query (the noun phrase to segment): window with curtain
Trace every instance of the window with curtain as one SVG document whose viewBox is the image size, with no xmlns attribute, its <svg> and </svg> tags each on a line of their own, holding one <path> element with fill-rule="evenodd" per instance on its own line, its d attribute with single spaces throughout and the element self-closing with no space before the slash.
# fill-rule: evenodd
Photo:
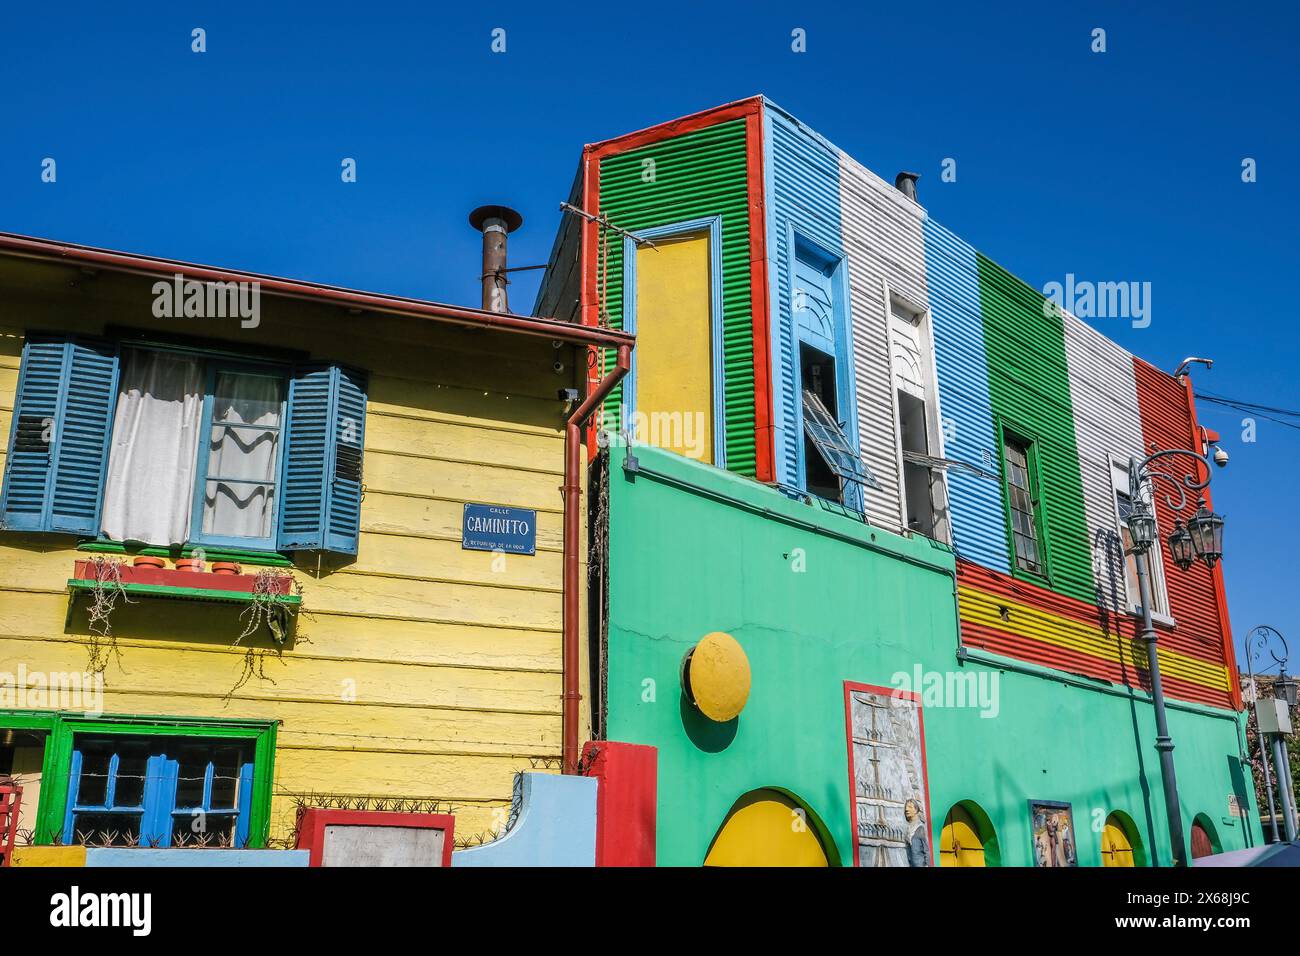
<svg viewBox="0 0 1300 956">
<path fill-rule="evenodd" d="M 1044 574 L 1039 523 L 1038 494 L 1033 466 L 1033 444 L 1006 434 L 1004 438 L 1004 461 L 1006 472 L 1007 501 L 1016 568 L 1035 574 Z"/>
<path fill-rule="evenodd" d="M 274 548 L 277 494 L 287 377 L 278 369 L 155 349 L 133 349 L 124 352 L 105 483 L 102 529 L 108 539 L 164 546 L 200 544 L 255 548 Z"/>
</svg>

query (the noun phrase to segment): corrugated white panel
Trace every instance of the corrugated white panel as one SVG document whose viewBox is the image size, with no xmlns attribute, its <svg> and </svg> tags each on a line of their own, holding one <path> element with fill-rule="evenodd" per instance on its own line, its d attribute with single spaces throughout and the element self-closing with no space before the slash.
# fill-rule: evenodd
<svg viewBox="0 0 1300 956">
<path fill-rule="evenodd" d="M 929 218 L 924 225 L 927 273 L 940 404 L 945 421 L 945 456 L 997 473 L 999 465 L 989 386 L 975 249 Z M 1001 487 L 998 481 L 952 469 L 947 478 L 955 550 L 961 557 L 1002 573 L 1009 573 L 1007 535 Z"/>
<path fill-rule="evenodd" d="M 1125 606 L 1124 565 L 1113 549 L 1116 526 L 1110 456 L 1123 461 L 1143 451 L 1142 429 L 1132 356 L 1106 337 L 1069 313 L 1064 314 L 1065 344 L 1088 532 L 1098 604 L 1115 610 Z"/>
<path fill-rule="evenodd" d="M 871 522 L 890 528 L 901 528 L 901 496 L 888 311 L 884 285 L 923 311 L 929 307 L 923 231 L 924 210 L 842 151 L 840 155 L 840 200 L 844 247 L 848 257 L 852 307 L 852 326 L 861 457 L 877 476 L 880 489 L 866 489 L 866 512 Z"/>
</svg>

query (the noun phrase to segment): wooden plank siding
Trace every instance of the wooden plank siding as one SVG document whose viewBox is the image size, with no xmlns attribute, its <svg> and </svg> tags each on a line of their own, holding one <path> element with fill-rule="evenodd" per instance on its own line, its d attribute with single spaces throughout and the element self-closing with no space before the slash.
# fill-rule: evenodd
<svg viewBox="0 0 1300 956">
<path fill-rule="evenodd" d="M 573 348 L 556 349 L 550 341 L 346 310 L 264 295 L 260 327 L 241 331 L 237 320 L 162 320 L 151 317 L 150 279 L 108 273 L 69 290 L 66 266 L 0 263 L 6 306 L 0 317 L 0 434 L 8 437 L 25 328 L 100 334 L 110 325 L 219 338 L 231 348 L 285 348 L 357 365 L 370 373 L 359 550 L 355 562 L 332 572 L 299 567 L 306 613 L 280 660 L 266 658 L 266 681 L 255 677 L 231 694 L 245 663 L 237 607 L 145 599 L 119 607 L 112 618 L 120 655 L 105 671 L 105 713 L 278 720 L 271 840 L 284 840 L 293 828 L 293 793 L 434 797 L 457 805 L 457 834 L 477 835 L 503 822 L 516 771 L 555 767 L 561 748 L 561 574 L 563 411 L 556 389 L 581 385 Z M 80 672 L 86 667 L 90 639 L 84 610 L 78 609 L 65 629 L 67 582 L 79 553 L 73 538 L 3 532 L 0 536 L 0 671 Z M 536 556 L 502 556 L 460 549 L 461 510 L 467 500 L 538 510 Z"/>
</svg>

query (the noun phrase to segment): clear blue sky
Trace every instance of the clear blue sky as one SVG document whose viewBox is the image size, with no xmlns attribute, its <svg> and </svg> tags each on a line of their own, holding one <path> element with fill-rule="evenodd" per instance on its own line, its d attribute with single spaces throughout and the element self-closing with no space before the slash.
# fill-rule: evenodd
<svg viewBox="0 0 1300 956">
<path fill-rule="evenodd" d="M 971 4 L 685 3 L 657 2 L 615 5 L 374 3 L 250 4 L 237 2 L 9 4 L 0 31 L 0 230 L 461 303 L 476 303 L 478 242 L 464 217 L 479 202 L 507 202 L 524 212 L 526 227 L 511 240 L 513 265 L 544 261 L 583 144 L 757 92 L 766 93 L 887 179 L 902 167 L 922 172 L 920 196 L 932 215 L 1036 287 L 1072 272 L 1082 278 L 1152 282 L 1152 324 L 1140 330 L 1113 319 L 1099 325 L 1121 344 L 1169 371 L 1189 353 L 1216 358 L 1214 371 L 1194 373 L 1198 388 L 1271 405 L 1300 407 L 1295 371 L 1300 341 L 1290 289 L 1297 279 L 1299 15 L 1280 4 L 1220 5 L 1103 3 L 1006 5 Z M 1292 636 L 1299 669 L 1300 432 L 1260 419 L 1256 443 L 1241 441 L 1242 415 L 1202 403 L 1202 423 L 1222 431 L 1233 464 L 1215 477 L 1216 504 L 1228 517 L 1225 567 L 1235 633 L 1267 621 Z M 513 287 L 513 307 L 528 309 L 537 278 L 524 273 Z M 40 182 L 42 158 L 57 159 L 57 184 Z M 343 157 L 358 160 L 358 182 L 340 182 Z M 1242 158 L 1258 161 L 1258 183 L 1241 183 Z M 506 29 L 507 53 L 490 52 L 490 30 Z M 958 160 L 956 183 L 939 182 L 944 157 Z M 1094 27 L 1107 30 L 1107 53 L 1089 52 Z M 207 30 L 207 53 L 190 52 L 193 27 Z M 790 52 L 795 27 L 807 30 L 807 53 Z"/>
</svg>

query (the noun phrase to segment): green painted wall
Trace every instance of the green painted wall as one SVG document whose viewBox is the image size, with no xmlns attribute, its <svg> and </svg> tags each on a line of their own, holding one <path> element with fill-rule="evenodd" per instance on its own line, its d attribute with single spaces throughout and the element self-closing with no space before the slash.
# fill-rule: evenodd
<svg viewBox="0 0 1300 956">
<path fill-rule="evenodd" d="M 634 230 L 721 215 L 725 423 L 727 467 L 744 475 L 755 475 L 753 334 L 751 310 L 749 224 L 746 190 L 746 120 L 736 119 L 601 160 L 599 210 L 622 229 Z M 623 328 L 623 264 L 622 237 L 609 236 L 605 300 L 611 326 Z M 606 403 L 607 415 L 615 422 L 623 399 L 621 384 Z M 602 269 L 597 258 L 598 286 Z"/>
<path fill-rule="evenodd" d="M 977 254 L 978 278 L 990 396 L 995 419 L 1035 441 L 1045 527 L 1039 532 L 1047 548 L 1048 581 L 1015 569 L 1014 551 L 1008 541 L 1014 575 L 1048 585 L 1054 590 L 1091 603 L 1096 601 L 1062 322 L 1059 314 L 1044 315 L 1044 296 L 981 254 Z"/>
<path fill-rule="evenodd" d="M 892 686 L 897 673 L 997 675 L 996 713 L 926 701 L 924 715 L 934 836 L 953 802 L 973 799 L 989 814 L 998 833 L 1004 865 L 1028 865 L 1032 859 L 1026 806 L 1029 798 L 1072 801 L 1082 864 L 1100 863 L 1094 811 L 1124 810 L 1137 822 L 1147 846 L 1153 838 L 1163 847 L 1160 784 L 1148 702 L 1072 686 L 1039 674 L 1023 674 L 958 659 L 951 554 L 925 539 L 903 539 L 783 496 L 768 487 L 678 456 L 637 446 L 642 473 L 629 481 L 622 468 L 624 448 L 610 450 L 610 616 L 608 634 L 608 738 L 659 747 L 658 861 L 662 865 L 699 865 L 729 808 L 742 794 L 760 787 L 780 787 L 797 795 L 826 826 L 840 861 L 850 862 L 851 823 L 843 681 Z M 1174 708 L 1170 713 L 1187 828 L 1197 812 L 1209 812 L 1225 850 L 1247 845 L 1242 824 L 1223 824 L 1231 791 L 1253 808 L 1253 797 L 1240 774 L 1235 714 Z M 714 724 L 697 713 L 681 695 L 679 670 L 683 654 L 706 633 L 726 630 L 744 646 L 753 670 L 748 706 L 731 726 Z"/>
</svg>

